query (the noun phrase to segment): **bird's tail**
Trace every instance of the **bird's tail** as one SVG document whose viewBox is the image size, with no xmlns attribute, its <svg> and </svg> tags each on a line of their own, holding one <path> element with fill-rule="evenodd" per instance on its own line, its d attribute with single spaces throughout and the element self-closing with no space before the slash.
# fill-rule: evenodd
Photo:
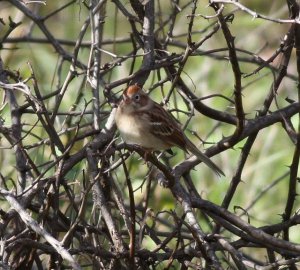
<svg viewBox="0 0 300 270">
<path fill-rule="evenodd" d="M 186 146 L 187 150 L 195 155 L 204 163 L 210 168 L 219 176 L 223 175 L 224 176 L 225 176 L 224 172 L 213 162 L 211 161 L 209 157 L 208 157 L 204 154 L 191 142 L 187 139 Z"/>
</svg>

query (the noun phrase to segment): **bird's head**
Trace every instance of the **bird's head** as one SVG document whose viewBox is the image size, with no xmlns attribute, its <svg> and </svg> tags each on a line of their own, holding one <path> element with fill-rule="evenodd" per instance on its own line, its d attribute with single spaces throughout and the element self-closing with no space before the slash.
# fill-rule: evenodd
<svg viewBox="0 0 300 270">
<path fill-rule="evenodd" d="M 139 109 L 147 105 L 149 101 L 149 98 L 146 93 L 142 90 L 140 86 L 136 85 L 131 85 L 126 89 L 125 89 L 123 93 L 122 100 L 123 104 L 126 106 L 132 107 L 132 109 Z"/>
</svg>

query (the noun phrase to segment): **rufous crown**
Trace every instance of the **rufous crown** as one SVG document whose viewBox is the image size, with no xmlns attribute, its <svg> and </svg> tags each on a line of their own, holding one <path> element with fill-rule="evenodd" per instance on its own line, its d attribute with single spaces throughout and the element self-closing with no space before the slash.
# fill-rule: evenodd
<svg viewBox="0 0 300 270">
<path fill-rule="evenodd" d="M 136 84 L 134 85 L 130 85 L 125 91 L 127 95 L 131 96 L 138 92 L 141 88 Z"/>
</svg>

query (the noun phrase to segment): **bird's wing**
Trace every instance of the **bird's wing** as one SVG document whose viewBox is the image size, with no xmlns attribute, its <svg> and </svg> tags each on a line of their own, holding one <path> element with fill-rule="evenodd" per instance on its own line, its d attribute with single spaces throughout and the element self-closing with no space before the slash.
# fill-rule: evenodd
<svg viewBox="0 0 300 270">
<path fill-rule="evenodd" d="M 222 170 L 216 165 L 204 154 L 186 137 L 181 129 L 175 120 L 172 115 L 171 115 L 156 103 L 152 103 L 154 104 L 150 106 L 145 110 L 139 112 L 143 114 L 146 120 L 149 124 L 149 132 L 158 137 L 165 142 L 171 146 L 178 146 L 184 150 L 192 153 L 196 156 L 209 167 L 219 176 L 224 174 Z"/>
<path fill-rule="evenodd" d="M 161 107 L 158 104 L 154 103 L 151 109 L 147 111 L 148 118 L 150 125 L 150 132 L 154 135 L 160 138 L 170 145 L 170 147 L 174 146 L 178 146 L 184 150 L 186 150 L 186 144 L 185 137 L 182 131 L 177 123 L 174 119 L 172 115 L 171 115 Z"/>
</svg>

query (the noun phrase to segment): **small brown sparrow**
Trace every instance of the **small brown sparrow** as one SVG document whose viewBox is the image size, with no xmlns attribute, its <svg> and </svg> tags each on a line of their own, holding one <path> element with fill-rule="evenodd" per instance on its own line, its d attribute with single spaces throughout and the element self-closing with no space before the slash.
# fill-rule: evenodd
<svg viewBox="0 0 300 270">
<path fill-rule="evenodd" d="M 116 125 L 120 132 L 122 137 L 126 143 L 138 145 L 147 150 L 148 151 L 169 149 L 174 146 L 176 146 L 195 155 L 218 175 L 225 175 L 220 168 L 219 168 L 188 139 L 172 116 L 157 103 L 150 99 L 144 91 L 137 85 L 130 85 L 123 93 L 122 99 L 117 109 L 115 117 Z"/>
</svg>

